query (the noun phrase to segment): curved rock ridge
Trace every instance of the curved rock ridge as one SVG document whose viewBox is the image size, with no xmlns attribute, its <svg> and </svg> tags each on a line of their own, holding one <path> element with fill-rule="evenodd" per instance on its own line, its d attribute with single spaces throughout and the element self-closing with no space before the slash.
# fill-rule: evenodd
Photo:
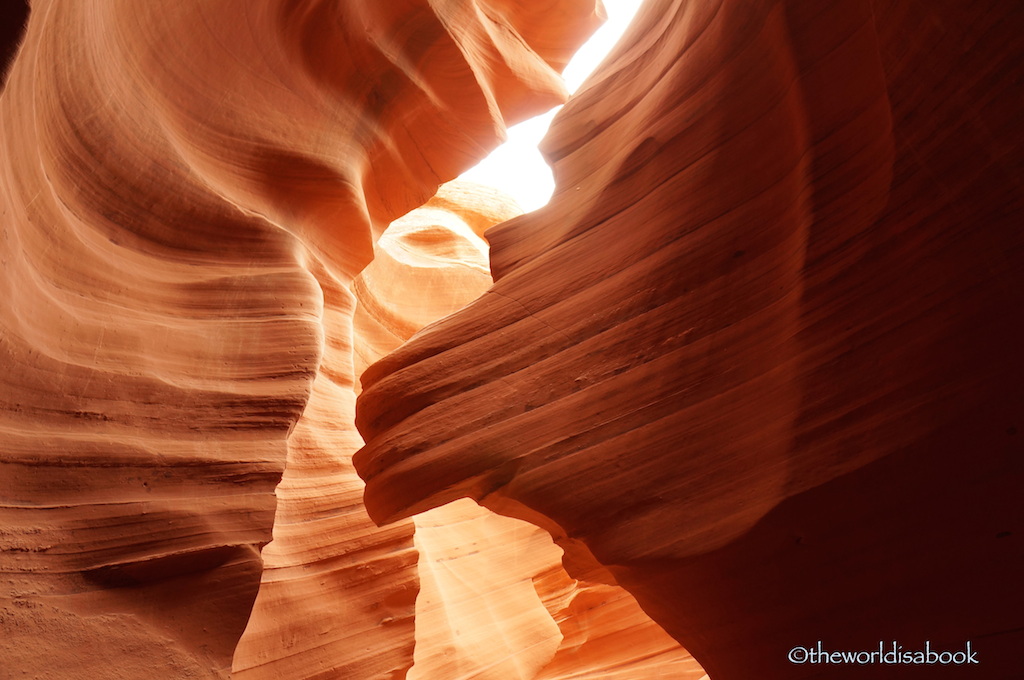
<svg viewBox="0 0 1024 680">
<path fill-rule="evenodd" d="M 956 668 L 962 677 L 1011 678 L 1019 669 L 1024 592 L 1013 584 L 1024 563 L 1021 434 L 1024 328 L 1014 313 L 1024 301 L 1024 268 L 1020 267 L 1024 140 L 1022 100 L 1013 86 L 1024 74 L 1019 40 L 1024 15 L 1010 4 L 884 0 L 653 2 L 645 4 L 621 45 L 557 117 L 543 146 L 554 167 L 557 189 L 549 205 L 488 232 L 494 286 L 470 306 L 429 327 L 363 374 L 356 421 L 367 444 L 354 458 L 371 518 L 385 524 L 466 496 L 505 514 L 530 520 L 560 538 L 571 574 L 596 557 L 717 680 L 817 677 L 821 667 L 789 663 L 788 650 L 822 640 L 835 650 L 877 649 L 879 639 L 958 650 L 970 639 L 985 666 Z M 852 677 L 858 669 L 829 669 L 830 677 Z"/>
<path fill-rule="evenodd" d="M 484 185 L 458 180 L 443 184 L 437 194 L 419 208 L 393 222 L 375 245 L 374 259 L 352 282 L 356 306 L 353 319 L 355 339 L 355 375 L 359 376 L 366 367 L 397 348 L 421 328 L 460 309 L 484 292 L 492 283 L 488 266 L 487 245 L 482 236 L 486 229 L 523 213 L 512 199 Z"/>
<path fill-rule="evenodd" d="M 421 589 L 416 609 L 416 662 L 409 674 L 409 679 L 462 678 L 501 680 L 567 680 L 571 678 L 638 680 L 644 678 L 707 679 L 698 663 L 642 611 L 634 599 L 619 586 L 571 578 L 561 566 L 562 553 L 546 532 L 526 522 L 498 515 L 464 498 L 415 517 Z"/>
<path fill-rule="evenodd" d="M 698 678 L 704 673 L 698 664 L 640 610 L 634 599 L 615 584 L 571 578 L 561 566 L 562 553 L 547 533 L 528 523 L 500 516 L 465 499 L 414 517 L 418 581 L 421 589 L 415 605 L 415 661 L 408 678 L 545 679 L 592 678 Z M 487 269 L 487 246 L 478 234 L 521 213 L 516 204 L 493 189 L 458 180 L 447 184 L 424 206 L 393 222 L 375 246 L 375 258 L 353 282 L 356 310 L 353 322 L 356 363 L 384 356 L 429 322 L 446 316 L 482 294 L 492 284 Z M 252 620 L 276 620 L 259 608 L 259 599 Z M 323 589 L 309 588 L 318 602 L 326 598 Z M 295 609 L 309 612 L 314 608 L 299 602 Z M 249 649 L 244 635 L 238 654 Z"/>
<path fill-rule="evenodd" d="M 379 531 L 358 510 L 361 485 L 352 470 L 332 467 L 361 443 L 352 425 L 351 278 L 371 260 L 373 236 L 499 143 L 505 125 L 561 102 L 565 94 L 555 71 L 601 18 L 593 0 L 562 0 L 528 8 L 496 1 L 360 3 L 226 0 L 161 3 L 38 0 L 0 100 L 0 353 L 5 370 L 0 378 L 0 647 L 7 671 L 66 677 L 226 677 L 232 661 L 251 678 L 263 668 L 286 668 L 288 678 L 400 676 L 412 663 L 412 609 L 416 588 L 412 522 Z M 293 617 L 292 628 L 274 638 L 257 618 L 248 626 L 258 651 L 235 654 L 261 580 L 260 548 L 269 541 L 276 521 L 259 609 Z M 288 609 L 295 600 L 328 605 L 344 572 L 347 609 Z M 111 664 L 111 649 L 153 656 L 147 665 Z M 358 633 L 361 647 L 338 652 L 339 642 Z M 362 628 L 376 606 L 373 631 Z M 328 526 L 329 539 L 311 532 Z"/>
<path fill-rule="evenodd" d="M 247 625 L 234 654 L 232 678 L 367 678 L 404 677 L 412 663 L 416 629 L 422 629 L 414 612 L 419 585 L 413 522 L 398 523 L 380 530 L 370 521 L 361 504 L 363 485 L 351 465 L 350 455 L 363 444 L 354 428 L 355 378 L 363 367 L 397 347 L 423 325 L 455 310 L 484 291 L 491 281 L 487 268 L 486 244 L 469 225 L 471 221 L 481 231 L 521 212 L 507 199 L 494 200 L 483 188 L 453 181 L 442 186 L 435 198 L 392 223 L 374 246 L 374 259 L 349 285 L 333 280 L 325 269 L 313 269 L 324 295 L 323 325 L 326 343 L 310 398 L 288 441 L 288 464 L 276 493 L 278 501 L 272 541 L 262 552 L 264 567 L 260 589 Z"/>
</svg>

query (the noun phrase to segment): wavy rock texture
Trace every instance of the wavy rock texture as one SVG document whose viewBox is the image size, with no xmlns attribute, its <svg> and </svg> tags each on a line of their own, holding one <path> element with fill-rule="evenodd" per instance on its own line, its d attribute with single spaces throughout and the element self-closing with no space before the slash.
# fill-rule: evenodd
<svg viewBox="0 0 1024 680">
<path fill-rule="evenodd" d="M 233 661 L 240 677 L 400 677 L 412 663 L 416 555 L 410 522 L 378 531 L 359 507 L 360 483 L 345 460 L 361 442 L 353 427 L 352 278 L 372 258 L 372 237 L 498 143 L 504 125 L 560 102 L 564 96 L 556 71 L 596 23 L 594 2 L 569 0 L 526 6 L 486 1 L 365 3 L 227 0 L 162 3 L 39 0 L 0 101 L 0 353 L 5 371 L 0 379 L 0 640 L 5 672 L 60 678 L 224 677 Z M 260 551 L 274 528 L 262 581 Z M 236 652 L 255 598 L 256 611 Z"/>
<path fill-rule="evenodd" d="M 464 678 L 499 680 L 561 680 L 571 678 L 667 678 L 695 680 L 705 674 L 693 658 L 642 612 L 634 599 L 618 586 L 593 580 L 611 576 L 594 572 L 587 581 L 571 578 L 561 566 L 562 552 L 547 533 L 521 520 L 501 517 L 464 499 L 414 517 L 420 591 L 415 608 L 415 663 L 408 675 L 409 679 Z M 522 213 L 508 198 L 479 185 L 454 181 L 445 185 L 426 205 L 393 222 L 376 245 L 374 259 L 352 284 L 357 307 L 353 322 L 356 360 L 384 357 L 429 322 L 446 316 L 482 294 L 492 282 L 487 269 L 487 246 L 480 236 L 487 228 Z M 273 619 L 256 608 L 253 620 Z M 316 498 L 315 486 L 304 496 Z M 247 648 L 244 636 L 239 654 Z"/>
<path fill-rule="evenodd" d="M 465 678 L 496 680 L 567 680 L 571 678 L 638 680 L 642 678 L 707 679 L 700 665 L 640 609 L 634 598 L 616 585 L 571 578 L 561 565 L 562 551 L 546 532 L 524 521 L 500 516 L 464 498 L 415 517 L 421 590 L 416 609 L 416 662 L 409 675 L 410 679 Z"/>
<path fill-rule="evenodd" d="M 374 247 L 374 260 L 348 285 L 330 279 L 327 271 L 316 271 L 324 296 L 323 328 L 327 341 L 309 402 L 288 441 L 289 456 L 285 474 L 276 491 L 278 502 L 272 541 L 263 551 L 263 579 L 249 622 L 235 652 L 232 678 L 324 677 L 402 678 L 413 664 L 414 628 L 424 630 L 415 611 L 419 582 L 412 521 L 379 530 L 368 518 L 361 504 L 363 486 L 351 465 L 351 454 L 363 444 L 353 426 L 357 368 L 384 355 L 429 321 L 449 313 L 480 294 L 491 282 L 487 268 L 486 245 L 469 224 L 474 222 L 480 231 L 520 212 L 509 200 L 490 195 L 481 188 L 454 183 L 447 185 L 425 205 L 391 224 Z"/>
<path fill-rule="evenodd" d="M 790 664 L 787 650 L 823 640 L 829 649 L 874 649 L 880 639 L 956 650 L 971 639 L 981 665 L 954 669 L 957 677 L 1012 678 L 1019 670 L 1024 592 L 1015 584 L 1024 562 L 1021 503 L 1024 324 L 1017 318 L 1024 294 L 1021 245 L 1024 110 L 1016 87 L 1024 73 L 1019 41 L 1024 15 L 1013 3 L 837 0 L 826 3 L 656 0 L 645 5 L 622 45 L 559 115 L 545 143 L 558 184 L 550 205 L 488 232 L 495 286 L 465 309 L 432 326 L 364 373 L 356 420 L 368 444 L 353 460 L 367 483 L 366 506 L 376 521 L 389 522 L 464 497 L 547 528 L 565 549 L 569 573 L 582 574 L 600 561 L 716 680 L 862 676 L 863 669 Z M 899 668 L 900 677 L 941 677 L 941 668 Z"/>
<path fill-rule="evenodd" d="M 353 320 L 355 343 L 354 351 L 355 375 L 360 375 L 366 367 L 397 348 L 423 327 L 456 311 L 478 297 L 491 285 L 486 242 L 483 235 L 487 229 L 523 213 L 511 198 L 483 185 L 458 180 L 444 184 L 426 204 L 393 222 L 375 245 L 374 259 L 353 281 L 352 288 L 356 305 Z"/>
</svg>

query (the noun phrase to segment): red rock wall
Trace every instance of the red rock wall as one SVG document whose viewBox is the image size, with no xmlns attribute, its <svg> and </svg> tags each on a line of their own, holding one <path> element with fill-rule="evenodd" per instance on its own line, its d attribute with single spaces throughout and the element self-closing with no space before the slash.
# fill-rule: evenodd
<svg viewBox="0 0 1024 680">
<path fill-rule="evenodd" d="M 546 531 L 521 520 L 503 517 L 464 499 L 414 516 L 419 592 L 416 600 L 414 664 L 407 675 L 408 679 L 471 678 L 478 680 L 566 680 L 570 678 L 699 680 L 705 674 L 697 662 L 642 611 L 636 601 L 600 568 L 574 579 L 562 567 L 562 552 Z M 492 283 L 487 268 L 487 247 L 480 235 L 489 227 L 521 214 L 521 210 L 494 190 L 463 182 L 447 183 L 426 205 L 393 222 L 375 246 L 375 258 L 354 281 L 352 288 L 357 303 L 353 323 L 356 363 L 391 352 L 425 325 L 450 314 L 480 296 Z M 348 585 L 331 608 L 339 611 L 350 605 L 352 586 Z M 301 497 L 317 499 L 324 485 L 322 475 Z M 261 611 L 259 599 L 250 624 L 279 620 Z M 311 602 L 321 603 L 333 597 L 320 586 Z M 295 597 L 297 614 L 317 609 Z M 389 612 L 377 611 L 388 629 L 396 625 Z M 295 593 L 295 577 L 279 587 L 282 592 Z M 248 630 L 239 646 L 236 660 L 248 650 Z M 294 629 L 293 617 L 282 617 L 280 629 Z M 343 629 L 357 630 L 348 616 Z M 345 658 L 343 647 L 334 656 Z"/>
<path fill-rule="evenodd" d="M 0 446 L 0 649 L 5 671 L 80 678 L 225 677 L 233 661 L 243 677 L 400 677 L 412 663 L 415 568 L 411 521 L 378 531 L 360 508 L 361 485 L 346 460 L 361 443 L 352 426 L 351 278 L 371 260 L 373 236 L 496 145 L 506 124 L 559 103 L 565 96 L 555 71 L 597 22 L 593 2 L 566 0 L 529 8 L 487 1 L 362 3 L 226 0 L 167 3 L 39 0 L 0 101 Z M 362 579 L 335 608 L 338 582 L 349 584 L 354 569 Z M 257 615 L 237 652 L 263 573 Z M 259 552 L 275 529 L 263 572 Z"/>
<path fill-rule="evenodd" d="M 789 664 L 787 651 L 822 640 L 832 649 L 873 649 L 880 641 L 958 649 L 970 639 L 984 665 L 954 670 L 956 677 L 1011 678 L 1020 670 L 1022 591 L 1015 583 L 1024 564 L 1021 437 L 1024 268 L 1021 264 L 1022 101 L 1015 85 L 1024 73 L 1019 41 L 1024 15 L 1014 3 L 888 0 L 649 2 L 613 56 L 559 115 L 544 145 L 558 184 L 551 204 L 489 232 L 494 287 L 466 309 L 431 327 L 364 373 L 356 420 L 368 444 L 355 458 L 372 518 L 389 522 L 463 496 L 550 529 L 566 549 L 571 574 L 596 557 L 717 680 L 817 677 L 822 667 Z M 900 677 L 941 677 L 942 669 L 899 669 Z M 827 668 L 828 677 L 863 677 L 861 668 Z"/>
<path fill-rule="evenodd" d="M 374 236 L 495 144 L 504 124 L 561 101 L 556 70 L 593 24 L 594 3 L 376 3 L 201 1 L 168 4 L 40 0 L 0 100 L 0 642 L 5 672 L 73 678 L 238 677 L 437 677 L 697 677 L 702 670 L 635 606 L 632 596 L 718 680 L 814 677 L 822 668 L 786 662 L 787 650 L 823 639 L 833 649 L 871 649 L 880 639 L 955 648 L 972 639 L 982 665 L 953 671 L 956 677 L 1011 678 L 1019 671 L 1022 554 L 1021 287 L 1021 13 L 1012 2 L 651 0 L 618 51 L 563 112 L 546 144 L 559 188 L 549 207 L 488 232 L 495 286 L 457 315 L 433 325 L 366 373 L 358 420 L 370 443 L 355 459 L 369 483 L 366 506 L 382 531 L 365 514 L 350 457 L 361 441 L 351 427 L 358 368 L 448 306 L 389 314 L 352 280 L 372 258 Z M 401 520 L 464 495 L 549 530 L 565 557 L 531 527 L 460 503 Z M 940 677 L 942 670 L 900 669 L 900 677 Z M 492 653 L 481 653 L 479 636 L 502 636 Z M 830 677 L 863 677 L 862 669 L 827 668 Z M 431 272 L 415 285 L 445 288 Z"/>
</svg>

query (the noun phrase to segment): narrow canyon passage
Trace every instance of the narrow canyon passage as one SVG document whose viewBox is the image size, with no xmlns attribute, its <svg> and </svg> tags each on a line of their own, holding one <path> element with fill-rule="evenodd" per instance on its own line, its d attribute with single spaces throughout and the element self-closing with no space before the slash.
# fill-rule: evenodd
<svg viewBox="0 0 1024 680">
<path fill-rule="evenodd" d="M 560 568 L 560 551 L 542 530 L 462 503 L 423 515 L 415 547 L 413 521 L 377 529 L 362 510 L 362 486 L 349 459 L 362 442 L 353 425 L 358 373 L 424 326 L 473 300 L 490 285 L 484 229 L 520 213 L 513 203 L 486 188 L 448 184 L 427 206 L 393 222 L 499 141 L 503 126 L 564 101 L 556 72 L 598 20 L 594 3 L 562 2 L 541 11 L 466 4 L 437 11 L 425 2 L 384 10 L 325 3 L 196 3 L 172 9 L 100 3 L 38 3 L 2 100 L 4 167 L 4 349 L 12 370 L 4 380 L 2 546 L 4 658 L 9 668 L 46 677 L 403 677 L 558 678 L 578 675 L 696 677 L 704 673 L 619 587 L 573 580 Z M 349 62 L 328 59 L 341 48 Z"/>
<path fill-rule="evenodd" d="M 37 0 L 0 97 L 0 671 L 19 678 L 129 680 L 153 678 L 499 680 L 901 678 L 1013 679 L 1021 672 L 1024 546 L 1022 244 L 1024 13 L 1014 3 L 898 0 L 647 0 L 612 54 L 569 101 L 558 74 L 603 16 L 598 1 L 408 0 L 380 3 L 309 0 L 193 0 L 168 4 L 102 0 Z M 551 203 L 526 215 L 498 192 L 452 180 L 500 143 L 506 127 L 564 103 L 541 147 L 556 180 Z M 962 664 L 822 664 L 798 650 L 866 651 L 888 645 L 977 653 Z"/>
</svg>

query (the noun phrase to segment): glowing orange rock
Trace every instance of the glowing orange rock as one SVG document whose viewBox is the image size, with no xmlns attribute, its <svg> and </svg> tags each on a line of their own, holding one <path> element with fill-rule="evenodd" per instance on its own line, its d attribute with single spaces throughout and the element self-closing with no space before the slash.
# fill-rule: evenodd
<svg viewBox="0 0 1024 680">
<path fill-rule="evenodd" d="M 351 280 L 371 259 L 374 236 L 496 145 L 506 123 L 546 109 L 565 98 L 556 70 L 597 22 L 593 1 L 561 0 L 534 8 L 488 1 L 363 3 L 225 0 L 166 4 L 39 0 L 0 102 L 0 352 L 5 370 L 0 382 L 0 570 L 5 576 L 0 642 L 7 671 L 34 670 L 41 662 L 63 677 L 225 677 L 232 662 L 243 677 L 400 676 L 412 662 L 415 567 L 411 522 L 379 531 L 360 510 L 360 482 L 344 461 L 361 443 L 352 426 Z M 262 576 L 259 552 L 275 526 L 258 611 L 293 617 L 288 628 L 254 617 L 236 654 Z M 149 659 L 145 667 L 111 663 L 112 648 Z M 332 587 L 344 583 L 344 609 L 317 609 L 313 603 L 332 603 Z"/>
<path fill-rule="evenodd" d="M 415 516 L 415 542 L 419 555 L 417 571 L 421 590 L 416 603 L 415 663 L 408 678 L 474 677 L 481 680 L 542 679 L 554 680 L 588 675 L 605 678 L 695 678 L 704 674 L 697 663 L 641 611 L 633 598 L 616 585 L 594 581 L 595 577 L 611 579 L 605 571 L 571 577 L 562 568 L 562 552 L 547 533 L 528 523 L 500 516 L 465 499 Z M 477 235 L 487 227 L 520 214 L 518 208 L 492 190 L 459 181 L 445 185 L 425 206 L 392 223 L 375 248 L 375 260 L 353 281 L 357 310 L 354 317 L 357 357 L 382 357 L 426 324 L 477 298 L 489 285 L 486 245 Z"/>
<path fill-rule="evenodd" d="M 786 679 L 821 675 L 821 666 L 791 664 L 788 650 L 824 639 L 833 650 L 876 649 L 880 638 L 909 646 L 942 639 L 950 650 L 972 639 L 988 665 L 975 677 L 1010 678 L 1018 671 L 1024 591 L 1015 585 L 1021 568 L 1020 446 L 1024 329 L 1014 312 L 1024 303 L 1021 218 L 1022 100 L 1013 85 L 1024 73 L 1019 40 L 1024 15 L 1004 3 L 913 3 L 900 0 L 805 2 L 663 2 L 645 4 L 622 45 L 558 116 L 544 145 L 558 185 L 550 205 L 489 232 L 494 286 L 474 304 L 424 331 L 365 373 L 356 419 L 368 445 L 355 456 L 371 517 L 387 523 L 464 496 L 549 529 L 567 549 L 567 563 L 588 564 L 588 550 L 717 680 Z"/>
</svg>

